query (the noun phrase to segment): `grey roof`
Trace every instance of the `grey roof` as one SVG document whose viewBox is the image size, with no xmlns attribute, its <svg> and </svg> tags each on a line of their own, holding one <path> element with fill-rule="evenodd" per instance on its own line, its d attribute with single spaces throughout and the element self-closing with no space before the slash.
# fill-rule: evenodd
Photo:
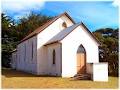
<svg viewBox="0 0 120 90">
<path fill-rule="evenodd" d="M 78 23 L 76 24 L 75 24 L 65 29 L 60 32 L 46 43 L 45 45 L 46 45 L 56 42 L 60 41 L 64 38 L 70 33 L 77 27 L 82 23 Z"/>
</svg>

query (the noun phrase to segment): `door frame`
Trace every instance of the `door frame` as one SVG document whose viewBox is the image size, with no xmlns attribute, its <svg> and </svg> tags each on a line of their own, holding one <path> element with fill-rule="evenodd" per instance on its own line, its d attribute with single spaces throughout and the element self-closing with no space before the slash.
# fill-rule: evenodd
<svg viewBox="0 0 120 90">
<path fill-rule="evenodd" d="M 86 72 L 86 51 L 83 45 L 81 45 L 83 44 L 79 45 L 78 49 L 77 49 L 76 58 L 76 67 L 77 75 L 79 73 L 78 70 L 78 56 L 77 58 L 78 53 L 82 53 L 80 52 L 82 51 L 79 51 L 77 51 L 81 49 L 80 48 L 82 48 L 82 50 L 85 50 L 83 51 L 82 52 L 83 54 L 84 52 L 84 58 L 85 66 L 84 64 L 85 68 L 85 74 Z M 80 61 L 79 62 L 80 64 Z"/>
</svg>

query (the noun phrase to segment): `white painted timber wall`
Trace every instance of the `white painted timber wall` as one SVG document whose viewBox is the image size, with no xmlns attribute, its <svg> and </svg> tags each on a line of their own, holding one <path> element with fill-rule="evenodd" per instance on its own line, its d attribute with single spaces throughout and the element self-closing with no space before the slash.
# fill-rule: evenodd
<svg viewBox="0 0 120 90">
<path fill-rule="evenodd" d="M 102 62 L 98 63 L 94 63 L 93 66 L 93 81 L 108 81 L 108 63 L 102 63 L 104 62 L 100 63 Z"/>
<path fill-rule="evenodd" d="M 65 77 L 70 77 L 74 76 L 77 72 L 77 66 L 76 68 L 77 62 L 77 60 L 76 55 L 78 47 L 82 44 L 84 47 L 86 51 L 86 60 L 87 58 L 86 62 L 89 63 L 98 63 L 99 61 L 98 46 L 98 45 L 95 40 L 91 37 L 85 29 L 80 25 L 81 26 L 79 26 L 74 30 L 66 37 L 61 41 L 62 45 L 62 76 Z"/>
<path fill-rule="evenodd" d="M 11 66 L 14 70 L 16 68 L 16 64 L 17 60 L 16 62 L 17 58 L 17 52 L 16 51 L 12 53 L 12 59 Z"/>
<path fill-rule="evenodd" d="M 48 44 L 47 49 L 48 53 L 47 54 L 48 66 L 47 64 L 48 70 L 49 71 L 47 71 L 49 75 L 54 75 L 61 76 L 61 75 L 62 69 L 61 71 L 62 67 L 61 68 L 62 63 L 61 60 L 62 58 L 61 53 L 62 55 L 61 51 L 62 49 L 61 48 L 61 44 L 57 43 L 49 45 Z M 53 50 L 55 50 L 55 64 L 53 64 Z"/>
<path fill-rule="evenodd" d="M 36 53 L 37 49 L 37 37 L 35 36 L 21 43 L 17 46 L 17 69 L 20 70 L 28 72 L 35 74 L 37 73 L 37 51 Z M 32 56 L 32 44 L 33 46 L 33 59 Z"/>
<path fill-rule="evenodd" d="M 47 57 L 47 48 L 44 46 L 42 46 L 46 43 L 52 38 L 59 33 L 62 29 L 62 23 L 65 22 L 66 22 L 66 23 L 68 27 L 72 25 L 73 25 L 72 21 L 67 17 L 65 15 L 63 16 L 62 17 L 58 19 L 49 26 L 47 28 L 37 35 L 37 64 L 38 72 L 37 70 L 38 74 L 48 74 L 47 70 L 48 72 L 48 67 L 47 64 L 48 66 L 48 61 L 46 57 Z"/>
</svg>

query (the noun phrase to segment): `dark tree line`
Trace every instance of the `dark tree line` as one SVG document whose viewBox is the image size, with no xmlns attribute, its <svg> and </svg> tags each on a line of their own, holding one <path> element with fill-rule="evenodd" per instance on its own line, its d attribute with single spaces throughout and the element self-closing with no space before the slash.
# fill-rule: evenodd
<svg viewBox="0 0 120 90">
<path fill-rule="evenodd" d="M 98 39 L 101 43 L 101 46 L 99 48 L 99 58 L 101 62 L 108 62 L 109 66 L 108 64 L 109 75 L 118 76 L 118 69 L 119 65 L 118 54 L 118 46 L 119 48 L 118 43 L 118 38 L 119 34 L 118 29 L 104 28 L 106 29 L 101 29 L 97 30 L 94 32 L 93 33 Z"/>
<path fill-rule="evenodd" d="M 49 20 L 53 18 L 53 17 L 48 16 L 41 14 L 36 14 L 32 13 L 27 16 L 23 16 L 25 17 L 19 19 L 17 22 L 17 23 L 10 17 L 3 13 L 2 13 L 1 17 L 2 21 L 1 19 L 2 23 L 1 21 L 2 33 L 2 38 L 1 36 L 2 40 L 2 66 L 5 67 L 10 67 L 11 54 L 11 50 L 12 52 L 16 47 L 19 41 L 25 37 L 27 35 L 37 28 L 45 23 Z"/>
<path fill-rule="evenodd" d="M 36 14 L 32 13 L 27 16 L 20 18 L 17 22 L 10 17 L 5 14 L 2 13 L 1 17 L 2 33 L 2 65 L 4 67 L 10 67 L 11 53 L 11 51 L 15 49 L 18 42 L 22 39 L 27 35 L 37 28 L 45 23 L 49 20 L 53 18 L 53 17 L 48 16 L 41 14 Z M 106 28 L 102 28 L 100 29 L 93 32 L 93 33 L 98 39 L 101 42 L 101 46 L 99 48 L 99 53 L 100 53 L 99 57 L 101 62 L 108 62 L 109 64 L 109 75 L 119 76 L 118 75 L 118 29 Z"/>
</svg>

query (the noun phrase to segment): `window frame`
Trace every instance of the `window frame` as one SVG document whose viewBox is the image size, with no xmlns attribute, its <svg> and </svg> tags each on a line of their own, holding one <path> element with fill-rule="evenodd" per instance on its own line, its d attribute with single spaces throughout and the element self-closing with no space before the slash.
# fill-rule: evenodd
<svg viewBox="0 0 120 90">
<path fill-rule="evenodd" d="M 24 61 L 26 61 L 26 44 L 25 42 L 24 47 L 25 51 L 24 52 Z"/>
<path fill-rule="evenodd" d="M 33 45 L 34 46 L 32 41 L 32 49 L 31 47 L 32 51 L 31 49 L 31 56 L 33 61 L 34 53 L 33 47 L 34 49 Z"/>
<path fill-rule="evenodd" d="M 55 49 L 53 49 L 52 56 L 52 64 L 55 65 L 56 63 L 56 53 Z"/>
<path fill-rule="evenodd" d="M 67 26 L 66 22 L 64 22 L 63 21 L 62 26 L 64 29 L 68 27 Z"/>
</svg>

